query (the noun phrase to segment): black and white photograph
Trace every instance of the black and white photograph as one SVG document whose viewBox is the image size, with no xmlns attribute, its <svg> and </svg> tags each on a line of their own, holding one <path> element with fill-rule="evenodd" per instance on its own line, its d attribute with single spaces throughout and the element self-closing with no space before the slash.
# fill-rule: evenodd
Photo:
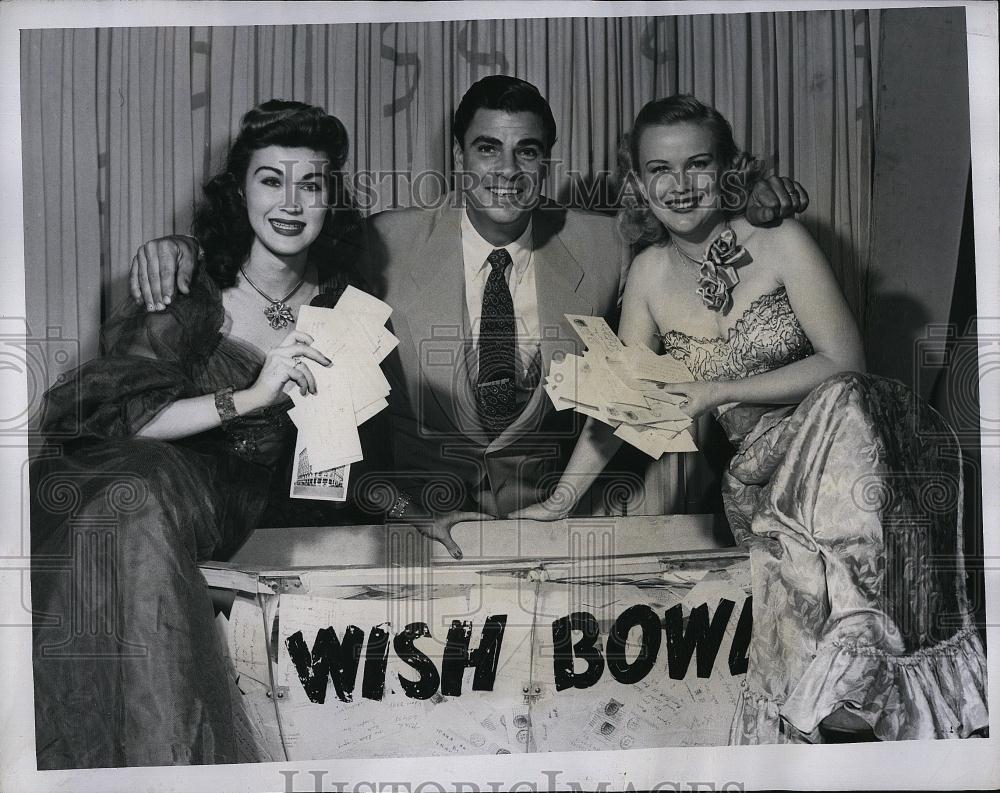
<svg viewBox="0 0 1000 793">
<path fill-rule="evenodd" d="M 1000 759 L 989 716 L 997 710 L 998 502 L 990 487 L 1000 474 L 1000 179 L 996 5 L 976 2 L 318 3 L 15 0 L 1 8 L 4 178 L 11 201 L 2 255 L 3 459 L 7 524 L 2 535 L 4 712 L 0 780 L 3 790 L 399 790 L 992 789 L 1000 785 Z"/>
</svg>

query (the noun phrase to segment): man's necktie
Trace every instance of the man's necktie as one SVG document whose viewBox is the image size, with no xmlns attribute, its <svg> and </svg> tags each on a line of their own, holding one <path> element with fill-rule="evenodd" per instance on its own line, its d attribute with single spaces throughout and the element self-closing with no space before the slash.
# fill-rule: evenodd
<svg viewBox="0 0 1000 793">
<path fill-rule="evenodd" d="M 512 261 L 506 249 L 496 249 L 487 257 L 491 268 L 484 290 L 481 314 L 479 340 L 479 366 L 476 392 L 481 424 L 491 439 L 496 437 L 513 421 L 516 411 L 515 374 L 516 348 L 516 333 L 513 303 L 505 274 Z"/>
</svg>

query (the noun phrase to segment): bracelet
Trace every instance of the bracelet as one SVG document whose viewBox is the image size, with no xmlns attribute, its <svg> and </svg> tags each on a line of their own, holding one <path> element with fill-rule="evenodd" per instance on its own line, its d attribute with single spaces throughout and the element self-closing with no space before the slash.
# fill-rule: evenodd
<svg viewBox="0 0 1000 793">
<path fill-rule="evenodd" d="M 234 389 L 232 386 L 227 386 L 215 392 L 214 397 L 215 406 L 218 413 L 224 426 L 238 417 L 238 413 L 236 409 L 233 397 Z"/>
<path fill-rule="evenodd" d="M 403 491 L 400 491 L 397 496 L 393 504 L 387 512 L 387 517 L 394 519 L 402 518 L 405 514 L 407 509 L 412 502 L 412 497 Z"/>
</svg>

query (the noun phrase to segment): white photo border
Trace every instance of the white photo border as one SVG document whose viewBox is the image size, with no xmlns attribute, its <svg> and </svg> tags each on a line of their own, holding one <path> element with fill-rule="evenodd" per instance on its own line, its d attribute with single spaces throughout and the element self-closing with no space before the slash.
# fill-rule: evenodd
<svg viewBox="0 0 1000 793">
<path fill-rule="evenodd" d="M 0 446 L 2 492 L 9 518 L 0 535 L 0 668 L 4 687 L 0 699 L 0 789 L 29 793 L 53 790 L 100 791 L 181 790 L 185 791 L 382 790 L 467 791 L 593 789 L 678 790 L 788 788 L 796 789 L 991 788 L 1000 786 L 1000 738 L 840 745 L 691 748 L 527 755 L 378 759 L 339 759 L 292 763 L 39 772 L 35 770 L 30 630 L 24 623 L 27 570 L 27 520 L 15 505 L 26 503 L 26 449 Z M 993 319 L 997 328 L 980 327 L 980 332 L 1000 332 L 1000 197 L 997 10 L 994 4 L 978 2 L 812 2 L 761 0 L 750 3 L 714 2 L 547 2 L 342 3 L 115 2 L 35 2 L 17 0 L 0 4 L 0 103 L 3 147 L 0 156 L 0 182 L 12 200 L 4 210 L 6 232 L 0 239 L 0 318 L 26 317 L 22 189 L 19 29 L 48 27 L 215 26 L 577 16 L 688 15 L 871 7 L 898 8 L 963 5 L 966 9 L 970 91 L 978 316 Z M 995 491 L 984 491 L 985 559 L 1000 560 L 1000 500 Z M 990 710 L 1000 714 L 1000 634 L 995 626 L 988 630 Z M 1000 614 L 1000 564 L 986 570 L 987 615 L 995 625 Z M 982 482 L 1000 482 L 1000 449 L 983 446 Z M 3 374 L 2 398 L 6 404 L 26 404 L 27 384 Z M 1000 388 L 980 392 L 981 416 L 1000 417 Z"/>
</svg>

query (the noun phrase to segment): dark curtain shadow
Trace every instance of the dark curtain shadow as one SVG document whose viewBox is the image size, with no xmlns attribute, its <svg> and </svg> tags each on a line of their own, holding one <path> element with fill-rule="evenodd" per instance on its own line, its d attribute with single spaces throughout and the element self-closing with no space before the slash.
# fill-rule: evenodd
<svg viewBox="0 0 1000 793">
<path fill-rule="evenodd" d="M 881 293 L 878 288 L 878 279 L 874 279 L 872 292 L 875 298 L 872 309 L 879 319 L 870 323 L 869 330 L 864 337 L 867 366 L 870 373 L 901 381 L 916 389 L 917 385 L 914 381 L 914 343 L 924 335 L 931 318 L 924 306 L 907 293 L 901 292 Z"/>
<path fill-rule="evenodd" d="M 963 455 L 964 511 L 964 549 L 968 574 L 968 591 L 975 619 L 985 646 L 985 603 L 984 538 L 979 387 L 979 346 L 977 332 L 975 245 L 971 169 L 968 177 L 955 283 L 949 315 L 949 327 L 954 331 L 949 335 L 945 348 L 944 366 L 937 370 L 930 397 L 930 404 L 947 418 L 957 433 Z"/>
<path fill-rule="evenodd" d="M 885 291 L 882 277 L 870 267 L 866 273 L 858 272 L 858 265 L 864 263 L 859 251 L 855 251 L 838 280 L 861 331 L 868 371 L 873 374 L 899 380 L 910 386 L 914 386 L 913 352 L 915 340 L 925 335 L 930 316 L 924 306 L 909 293 L 897 291 Z M 811 218 L 806 225 L 812 235 L 828 258 L 833 262 L 832 251 L 849 250 L 852 244 L 847 236 L 823 220 Z M 849 284 L 858 284 L 858 294 L 852 295 Z"/>
</svg>

